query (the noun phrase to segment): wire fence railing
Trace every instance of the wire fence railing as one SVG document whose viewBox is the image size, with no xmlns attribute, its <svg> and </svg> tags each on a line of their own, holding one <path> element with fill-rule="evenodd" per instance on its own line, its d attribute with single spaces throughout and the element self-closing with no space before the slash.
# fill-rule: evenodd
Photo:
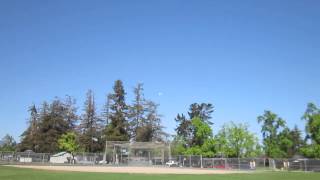
<svg viewBox="0 0 320 180">
<path fill-rule="evenodd" d="M 145 157 L 127 156 L 124 155 L 120 156 L 109 156 L 103 153 L 76 153 L 72 155 L 68 153 L 64 152 L 56 154 L 27 152 L 0 152 L 0 164 L 13 164 L 58 165 L 85 165 L 108 166 L 160 166 L 186 168 L 207 168 L 214 169 L 233 170 L 268 171 L 274 170 L 289 171 L 308 171 L 320 172 L 320 159 L 295 158 L 287 159 L 256 158 L 209 158 L 196 155 L 183 155 L 167 157 L 163 157 L 149 156 Z"/>
</svg>

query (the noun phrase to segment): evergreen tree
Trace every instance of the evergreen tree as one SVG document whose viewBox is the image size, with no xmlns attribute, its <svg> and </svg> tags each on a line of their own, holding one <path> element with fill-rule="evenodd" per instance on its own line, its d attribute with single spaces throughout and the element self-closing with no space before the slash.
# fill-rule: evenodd
<svg viewBox="0 0 320 180">
<path fill-rule="evenodd" d="M 148 129 L 146 134 L 145 136 L 147 141 L 164 141 L 164 139 L 167 135 L 168 136 L 163 130 L 164 127 L 161 124 L 161 116 L 158 112 L 158 110 L 159 104 L 157 104 L 154 102 L 150 100 L 149 100 L 147 101 L 146 102 L 146 122 L 145 126 L 141 126 L 144 127 L 146 129 Z M 147 133 L 150 132 L 151 129 L 151 133 Z"/>
<path fill-rule="evenodd" d="M 110 110 L 109 115 L 110 123 L 107 125 L 106 130 L 106 136 L 107 140 L 112 141 L 129 141 L 130 137 L 129 138 L 127 114 L 128 112 L 128 107 L 125 102 L 125 91 L 123 87 L 123 84 L 121 80 L 116 80 L 115 83 L 114 88 L 113 86 L 114 93 L 110 95 Z"/>
<path fill-rule="evenodd" d="M 212 118 L 211 115 L 214 111 L 214 106 L 212 104 L 208 103 L 203 103 L 199 104 L 197 103 L 193 103 L 192 105 L 191 103 L 189 110 L 188 115 L 189 113 L 189 118 L 192 119 L 196 117 L 198 117 L 210 125 L 214 124 L 209 120 Z"/>
<path fill-rule="evenodd" d="M 62 134 L 65 134 L 68 130 L 69 132 L 70 128 L 67 119 L 65 119 L 66 115 L 66 109 L 64 102 L 57 98 L 50 104 L 49 108 L 45 102 L 43 105 L 42 111 L 40 114 L 39 130 L 37 147 L 36 148 L 36 152 L 40 152 L 53 153 L 58 151 L 59 149 L 58 144 L 58 140 Z"/>
<path fill-rule="evenodd" d="M 103 108 L 102 115 L 102 119 L 104 122 L 104 126 L 107 126 L 109 123 L 109 118 L 110 106 L 110 102 L 111 96 L 109 93 L 106 97 L 106 101 L 104 106 Z"/>
<path fill-rule="evenodd" d="M 129 107 L 129 115 L 130 123 L 129 121 L 130 129 L 130 134 L 131 138 L 135 141 L 145 141 L 150 138 L 146 137 L 145 138 L 145 133 L 150 134 L 147 136 L 150 136 L 151 131 L 152 127 L 150 126 L 146 126 L 146 116 L 145 118 L 146 106 L 145 108 L 146 103 L 143 92 L 143 84 L 139 83 L 138 82 L 137 87 L 134 88 L 134 93 L 135 97 L 132 106 Z"/>
<path fill-rule="evenodd" d="M 75 99 L 70 96 L 67 95 L 65 100 L 64 103 L 64 110 L 65 108 L 64 117 L 65 115 L 64 119 L 67 121 L 68 127 L 71 130 L 75 130 L 77 123 L 79 118 L 77 114 L 76 101 Z"/>
<path fill-rule="evenodd" d="M 192 119 L 197 118 L 204 122 L 203 123 L 208 125 L 209 126 L 213 125 L 214 124 L 210 121 L 212 117 L 211 115 L 214 111 L 214 107 L 212 104 L 208 103 L 204 103 L 198 104 L 199 103 L 194 103 L 190 105 L 188 115 L 189 115 L 189 119 L 188 119 L 182 114 L 178 114 L 175 120 L 178 124 L 177 129 L 176 127 L 177 135 L 180 137 L 186 142 L 186 147 L 188 147 L 195 146 L 197 141 L 196 134 L 196 128 L 192 122 Z"/>
<path fill-rule="evenodd" d="M 291 158 L 292 157 L 296 154 L 299 153 L 300 149 L 304 144 L 304 142 L 301 136 L 301 133 L 299 129 L 298 129 L 296 125 L 295 128 L 291 130 L 287 127 L 284 128 L 279 134 L 277 140 L 279 144 L 280 148 L 283 153 L 283 157 L 287 158 Z"/>
<path fill-rule="evenodd" d="M 298 128 L 296 125 L 295 125 L 293 129 L 291 130 L 290 134 L 290 138 L 293 143 L 293 144 L 290 151 L 291 152 L 291 156 L 290 157 L 294 156 L 295 155 L 300 153 L 300 149 L 304 146 L 305 146 L 305 141 L 303 140 L 302 133 Z"/>
<path fill-rule="evenodd" d="M 184 114 L 178 114 L 175 119 L 175 120 L 178 124 L 178 125 L 175 130 L 177 134 L 177 136 L 182 138 L 182 139 L 185 143 L 185 147 L 187 147 L 191 145 L 192 143 L 192 136 L 193 128 L 190 120 L 187 119 Z"/>
<path fill-rule="evenodd" d="M 80 126 L 81 135 L 80 138 L 81 145 L 85 151 L 90 152 L 94 152 L 101 151 L 102 149 L 102 143 L 100 131 L 101 131 L 101 121 L 98 117 L 97 118 L 95 101 L 93 93 L 90 89 L 86 95 L 86 100 L 84 106 L 84 113 L 82 114 Z"/>
<path fill-rule="evenodd" d="M 33 103 L 33 105 L 29 107 L 30 117 L 28 122 L 29 126 L 22 134 L 21 137 L 21 142 L 19 145 L 19 149 L 20 151 L 31 150 L 36 151 L 37 145 L 38 132 L 39 124 L 39 115 L 36 107 Z"/>
</svg>

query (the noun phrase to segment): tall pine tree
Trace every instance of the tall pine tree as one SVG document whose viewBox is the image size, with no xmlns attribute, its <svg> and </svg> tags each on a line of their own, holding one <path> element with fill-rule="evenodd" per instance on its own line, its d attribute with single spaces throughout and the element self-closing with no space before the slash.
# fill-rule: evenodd
<svg viewBox="0 0 320 180">
<path fill-rule="evenodd" d="M 97 117 L 95 101 L 94 96 L 92 90 L 89 90 L 86 95 L 86 100 L 84 106 L 84 113 L 82 114 L 80 126 L 81 135 L 80 136 L 80 142 L 83 149 L 87 152 L 95 152 L 100 151 L 102 150 L 101 133 L 101 125 L 100 127 L 101 120 Z"/>
<path fill-rule="evenodd" d="M 139 83 L 134 89 L 134 95 L 135 97 L 133 103 L 129 108 L 129 115 L 130 123 L 129 121 L 130 127 L 130 134 L 131 138 L 135 141 L 145 141 L 145 136 L 143 130 L 147 131 L 149 130 L 148 127 L 145 126 L 146 121 L 145 114 L 146 109 L 145 106 L 146 103 L 144 98 L 143 89 L 143 84 Z"/>
<path fill-rule="evenodd" d="M 120 80 L 116 80 L 113 89 L 114 93 L 110 94 L 110 108 L 109 117 L 110 123 L 107 125 L 106 130 L 106 139 L 110 141 L 129 141 L 130 137 L 129 138 L 128 125 L 128 120 L 127 116 L 128 112 L 128 106 L 126 105 L 125 98 L 126 93 L 125 92 L 122 81 Z"/>
</svg>

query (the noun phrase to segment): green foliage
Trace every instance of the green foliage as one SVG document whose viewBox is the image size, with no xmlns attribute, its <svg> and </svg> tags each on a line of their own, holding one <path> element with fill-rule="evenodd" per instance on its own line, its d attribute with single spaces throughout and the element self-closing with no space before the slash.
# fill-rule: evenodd
<svg viewBox="0 0 320 180">
<path fill-rule="evenodd" d="M 268 157 L 277 158 L 289 158 L 300 152 L 300 148 L 304 145 L 304 141 L 302 139 L 300 130 L 296 126 L 292 131 L 286 126 L 286 122 L 275 114 L 270 111 L 265 111 L 264 115 L 258 117 L 258 123 L 262 123 L 262 127 L 261 131 L 263 134 L 263 140 L 265 152 Z"/>
<path fill-rule="evenodd" d="M 306 127 L 307 139 L 311 140 L 311 143 L 302 149 L 302 152 L 305 156 L 315 158 L 320 158 L 320 110 L 315 104 L 311 103 L 309 103 L 305 112 L 303 116 L 303 118 L 306 122 Z"/>
<path fill-rule="evenodd" d="M 110 110 L 109 118 L 111 122 L 107 125 L 106 130 L 106 138 L 111 141 L 128 141 L 130 137 L 129 138 L 129 134 L 128 130 L 129 130 L 128 124 L 129 126 L 127 114 L 128 108 L 125 101 L 125 92 L 122 81 L 120 80 L 116 80 L 113 88 L 114 92 L 113 94 L 110 94 Z"/>
<path fill-rule="evenodd" d="M 318 144 L 311 144 L 307 145 L 301 148 L 301 150 L 300 150 L 303 155 L 309 158 L 315 158 L 319 159 L 320 155 L 320 145 Z"/>
<path fill-rule="evenodd" d="M 195 117 L 190 121 L 190 125 L 192 128 L 193 136 L 191 146 L 187 146 L 186 143 L 185 137 L 181 136 L 177 136 L 175 140 L 173 141 L 176 145 L 172 147 L 173 149 L 174 154 L 178 154 L 178 153 L 186 155 L 202 155 L 205 157 L 212 157 L 215 153 L 215 142 L 213 138 L 212 137 L 212 130 L 209 124 L 205 122 L 199 117 Z"/>
<path fill-rule="evenodd" d="M 215 137 L 218 145 L 218 152 L 223 154 L 228 157 L 255 157 L 260 154 L 260 150 L 257 137 L 253 134 L 249 132 L 248 127 L 247 125 L 241 124 L 236 124 L 232 122 L 228 124 L 225 124 L 223 127 Z"/>
<path fill-rule="evenodd" d="M 69 152 L 69 153 L 73 154 L 79 150 L 80 146 L 77 140 L 77 137 L 75 133 L 73 132 L 69 132 L 67 133 L 62 135 L 58 141 L 59 149 L 65 151 Z"/>
<path fill-rule="evenodd" d="M 151 127 L 146 125 L 146 106 L 145 108 L 146 101 L 144 97 L 143 90 L 143 84 L 139 83 L 138 83 L 136 87 L 134 89 L 134 93 L 135 97 L 132 106 L 129 107 L 129 112 L 130 126 L 129 131 L 130 129 L 130 135 L 132 139 L 138 142 L 150 141 L 152 138 L 152 129 Z"/>
<path fill-rule="evenodd" d="M 69 96 L 65 96 L 67 97 L 63 100 L 56 98 L 50 103 L 44 102 L 39 112 L 35 105 L 32 105 L 29 109 L 30 114 L 29 125 L 27 129 L 21 136 L 21 142 L 18 147 L 19 151 L 29 150 L 33 150 L 35 152 L 51 153 L 55 152 L 59 150 L 58 145 L 58 138 L 63 134 L 70 130 L 74 130 L 77 119 L 76 110 L 74 106 L 75 102 L 76 101 Z"/>
<path fill-rule="evenodd" d="M 285 152 L 281 150 L 279 143 L 279 132 L 284 128 L 286 123 L 283 119 L 278 117 L 277 114 L 275 114 L 270 111 L 265 111 L 264 114 L 258 117 L 258 123 L 262 123 L 262 127 L 261 130 L 263 137 L 264 148 L 265 152 L 268 157 L 277 158 L 285 157 Z"/>
<path fill-rule="evenodd" d="M 210 126 L 210 125 L 205 122 L 199 117 L 194 117 L 191 121 L 191 123 L 194 129 L 193 145 L 196 146 L 202 146 L 207 139 L 212 138 L 212 130 Z"/>
<path fill-rule="evenodd" d="M 214 111 L 214 106 L 212 104 L 208 103 L 203 103 L 199 104 L 197 103 L 193 103 L 192 105 L 191 103 L 189 110 L 188 115 L 189 113 L 189 118 L 192 119 L 196 117 L 198 117 L 204 121 L 206 123 L 210 125 L 214 124 L 209 120 L 212 118 L 211 115 Z"/>
<path fill-rule="evenodd" d="M 28 110 L 30 113 L 30 118 L 28 122 L 29 126 L 23 133 L 21 136 L 22 138 L 21 142 L 19 145 L 19 150 L 22 151 L 27 150 L 31 150 L 36 151 L 38 137 L 37 137 L 39 125 L 39 115 L 37 109 L 35 105 L 31 105 Z"/>
<path fill-rule="evenodd" d="M 306 127 L 306 131 L 308 135 L 308 139 L 309 138 L 313 141 L 318 144 L 320 144 L 320 110 L 315 104 L 311 103 L 309 103 L 307 107 L 307 109 L 303 116 L 303 119 L 307 122 Z"/>
<path fill-rule="evenodd" d="M 177 155 L 181 155 L 184 154 L 184 153 L 186 149 L 186 142 L 184 138 L 184 137 L 179 136 L 175 136 L 175 137 L 171 143 L 171 154 L 175 156 Z"/>
</svg>

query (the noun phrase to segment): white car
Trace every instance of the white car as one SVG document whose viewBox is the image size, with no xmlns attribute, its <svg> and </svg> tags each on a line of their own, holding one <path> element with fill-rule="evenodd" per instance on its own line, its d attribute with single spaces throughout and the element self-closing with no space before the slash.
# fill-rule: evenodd
<svg viewBox="0 0 320 180">
<path fill-rule="evenodd" d="M 166 166 L 171 167 L 178 167 L 178 163 L 174 161 L 168 161 L 166 164 Z"/>
</svg>

